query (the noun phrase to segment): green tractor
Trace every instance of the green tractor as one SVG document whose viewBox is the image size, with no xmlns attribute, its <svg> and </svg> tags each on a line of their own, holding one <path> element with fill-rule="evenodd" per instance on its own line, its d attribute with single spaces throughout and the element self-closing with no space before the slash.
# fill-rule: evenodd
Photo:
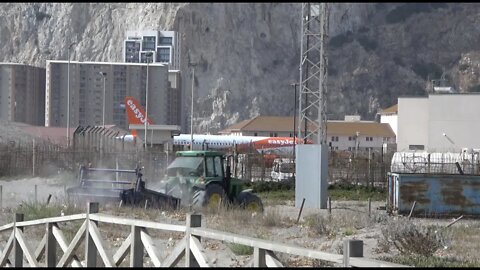
<svg viewBox="0 0 480 270">
<path fill-rule="evenodd" d="M 167 168 L 167 178 L 165 186 L 165 192 L 169 195 L 181 199 L 181 204 L 185 206 L 191 205 L 194 209 L 199 210 L 206 207 L 207 208 L 217 207 L 221 204 L 228 204 L 239 205 L 244 208 L 252 211 L 263 212 L 263 205 L 260 198 L 253 193 L 251 189 L 243 189 L 243 180 L 232 178 L 231 173 L 231 166 L 233 155 L 226 156 L 224 153 L 216 151 L 177 151 L 176 158 Z"/>
</svg>

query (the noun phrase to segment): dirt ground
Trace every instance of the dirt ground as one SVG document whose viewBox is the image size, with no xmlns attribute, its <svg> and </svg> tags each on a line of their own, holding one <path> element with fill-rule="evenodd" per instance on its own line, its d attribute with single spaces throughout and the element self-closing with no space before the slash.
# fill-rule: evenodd
<svg viewBox="0 0 480 270">
<path fill-rule="evenodd" d="M 282 205 L 271 205 L 266 201 L 264 215 L 257 215 L 236 210 L 234 211 L 224 210 L 217 213 L 204 213 L 202 222 L 204 227 L 270 240 L 281 243 L 286 243 L 336 254 L 342 254 L 342 244 L 345 239 L 359 239 L 364 241 L 364 257 L 377 259 L 383 256 L 392 256 L 398 252 L 393 249 L 379 249 L 379 240 L 382 236 L 381 229 L 385 225 L 387 220 L 400 219 L 405 217 L 389 217 L 385 210 L 379 210 L 385 202 L 372 202 L 372 211 L 369 217 L 367 202 L 349 201 L 332 201 L 332 214 L 329 220 L 328 209 L 303 209 L 300 220 L 296 222 L 300 210 L 294 207 L 291 200 Z M 50 194 L 52 203 L 64 203 L 64 189 L 75 184 L 71 177 L 62 175 L 51 178 L 32 178 L 5 180 L 0 181 L 2 188 L 2 207 L 0 215 L 0 226 L 4 225 L 13 221 L 13 215 L 20 204 L 35 201 L 35 185 L 37 185 L 37 202 L 45 202 Z M 253 255 L 236 255 L 225 242 L 203 239 L 202 243 L 209 263 L 213 266 L 244 266 L 250 261 Z M 186 210 L 173 213 L 156 210 L 151 210 L 124 208 L 112 207 L 114 208 L 101 208 L 102 212 L 120 216 L 176 224 L 185 224 Z M 117 249 L 130 232 L 130 228 L 122 228 L 115 226 L 101 225 L 100 230 L 104 235 L 104 239 L 111 249 L 112 253 Z M 163 253 L 162 257 L 166 257 L 183 235 L 176 233 L 157 233 L 152 236 L 158 249 Z M 325 266 L 315 261 L 296 256 L 276 254 L 287 266 Z M 451 222 L 451 219 L 415 219 L 414 222 L 444 226 Z M 39 243 L 43 228 L 27 230 L 32 242 Z M 476 220 L 462 220 L 458 226 L 477 228 L 480 223 Z M 5 244 L 8 236 L 4 233 L 0 236 L 1 246 Z M 444 256 L 452 247 L 448 247 L 444 250 Z M 148 266 L 150 258 L 145 258 Z M 450 242 L 451 246 L 457 245 Z"/>
</svg>

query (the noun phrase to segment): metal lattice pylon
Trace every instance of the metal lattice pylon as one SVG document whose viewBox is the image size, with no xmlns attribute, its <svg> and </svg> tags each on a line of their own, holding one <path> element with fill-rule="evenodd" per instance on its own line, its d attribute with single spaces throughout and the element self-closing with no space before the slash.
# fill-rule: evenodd
<svg viewBox="0 0 480 270">
<path fill-rule="evenodd" d="M 298 138 L 303 138 L 304 142 L 308 140 L 318 144 L 326 144 L 326 119 L 327 67 L 328 61 L 325 51 L 326 45 L 325 41 L 328 34 L 328 8 L 326 3 L 302 3 L 302 27 L 301 50 L 300 75 L 299 114 L 299 119 Z"/>
</svg>

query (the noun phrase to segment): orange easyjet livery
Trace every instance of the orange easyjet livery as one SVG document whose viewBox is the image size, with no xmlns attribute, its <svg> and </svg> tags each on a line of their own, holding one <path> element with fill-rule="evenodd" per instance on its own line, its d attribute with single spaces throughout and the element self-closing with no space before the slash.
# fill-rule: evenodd
<svg viewBox="0 0 480 270">
<path fill-rule="evenodd" d="M 208 149 L 224 149 L 236 146 L 241 150 L 252 147 L 258 151 L 266 153 L 271 152 L 280 152 L 285 153 L 293 151 L 294 139 L 290 137 L 273 137 L 251 136 L 239 136 L 217 135 L 213 135 L 193 134 L 193 149 L 200 149 L 204 146 L 208 147 Z M 152 120 L 146 117 L 145 113 L 136 99 L 128 95 L 125 99 L 125 105 L 129 124 L 144 124 L 147 120 L 149 124 L 154 124 Z M 174 137 L 174 145 L 183 145 L 187 146 L 192 144 L 192 138 L 191 134 L 181 134 Z M 132 130 L 132 134 L 119 137 L 119 139 L 132 140 L 136 137 L 137 133 L 135 130 Z M 297 138 L 295 144 L 303 143 Z"/>
</svg>

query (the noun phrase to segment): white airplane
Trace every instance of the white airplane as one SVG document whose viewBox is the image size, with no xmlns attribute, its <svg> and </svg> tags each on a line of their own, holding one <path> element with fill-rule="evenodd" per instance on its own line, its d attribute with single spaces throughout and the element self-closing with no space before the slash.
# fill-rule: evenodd
<svg viewBox="0 0 480 270">
<path fill-rule="evenodd" d="M 241 150 L 252 148 L 260 152 L 268 153 L 270 152 L 293 153 L 294 138 L 290 137 L 275 137 L 253 136 L 241 136 L 219 135 L 211 135 L 193 134 L 193 143 L 191 134 L 181 134 L 174 137 L 173 145 L 178 145 L 189 146 L 193 145 L 192 149 L 230 149 L 235 146 Z M 147 120 L 149 124 L 153 124 L 150 118 L 146 120 L 144 112 L 137 100 L 132 97 L 126 96 L 125 101 L 128 119 L 129 124 L 144 124 Z M 126 141 L 132 141 L 136 138 L 137 134 L 135 130 L 132 130 L 132 134 L 116 137 L 119 139 Z M 303 142 L 297 138 L 295 142 L 296 145 Z"/>
</svg>

